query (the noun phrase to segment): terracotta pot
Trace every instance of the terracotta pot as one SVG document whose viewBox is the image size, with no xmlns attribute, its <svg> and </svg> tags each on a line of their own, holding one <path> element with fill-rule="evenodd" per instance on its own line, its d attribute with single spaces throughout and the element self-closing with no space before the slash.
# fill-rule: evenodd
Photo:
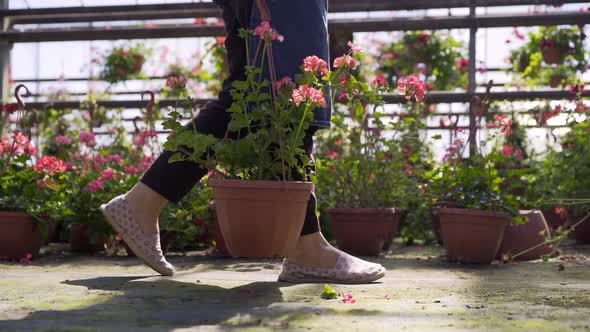
<svg viewBox="0 0 590 332">
<path fill-rule="evenodd" d="M 573 232 L 573 236 L 576 241 L 583 244 L 590 244 L 590 218 L 589 218 L 576 227 L 576 228 Z M 583 219 L 588 213 L 571 213 L 572 217 L 571 216 L 568 224 L 573 225 Z"/>
<path fill-rule="evenodd" d="M 43 244 L 46 245 L 50 243 L 60 242 L 59 241 L 60 234 L 61 228 L 61 222 L 55 222 L 47 221 L 45 224 L 45 236 L 43 240 Z"/>
<path fill-rule="evenodd" d="M 551 236 L 549 227 L 541 211 L 537 210 L 532 210 L 528 211 L 521 211 L 519 216 L 529 218 L 525 224 L 517 225 L 510 223 L 506 229 L 501 247 L 499 252 L 496 258 L 500 258 L 505 254 L 511 256 L 519 253 L 543 243 L 547 237 Z M 554 249 L 549 245 L 545 245 L 530 251 L 515 258 L 517 260 L 533 260 L 538 259 L 542 256 L 550 254 Z"/>
<path fill-rule="evenodd" d="M 213 188 L 219 227 L 229 251 L 233 257 L 269 258 L 286 257 L 295 247 L 303 226 L 308 204 L 314 183 L 308 182 L 222 180 L 212 179 L 207 183 Z"/>
<path fill-rule="evenodd" d="M 431 213 L 433 227 L 433 231 L 435 235 L 438 244 L 442 246 L 443 245 L 443 241 L 441 232 L 440 217 L 438 214 L 438 210 L 432 210 Z"/>
<path fill-rule="evenodd" d="M 383 248 L 387 238 L 390 243 L 397 232 L 399 225 L 401 213 L 396 213 L 396 209 L 392 208 L 372 209 L 350 208 L 336 208 L 325 210 L 330 215 L 332 222 L 332 230 L 337 243 L 338 248 L 353 255 L 362 256 L 378 256 Z"/>
<path fill-rule="evenodd" d="M 210 202 L 209 208 L 211 213 L 212 221 L 210 229 L 211 235 L 210 233 L 211 240 L 213 240 L 215 244 L 215 249 L 220 256 L 227 257 L 232 257 L 228 249 L 220 229 L 219 222 L 217 216 L 216 207 L 215 202 Z"/>
<path fill-rule="evenodd" d="M 385 232 L 383 250 L 389 250 L 394 239 L 397 233 L 399 228 L 403 223 L 407 215 L 407 211 L 404 211 L 399 209 L 395 209 L 395 213 L 392 217 L 384 219 L 384 226 Z"/>
<path fill-rule="evenodd" d="M 70 245 L 70 251 L 78 253 L 96 253 L 101 251 L 105 249 L 107 241 L 107 238 L 100 238 L 92 239 L 90 235 L 88 226 L 84 224 L 72 224 L 70 230 L 70 235 L 69 239 Z"/>
<path fill-rule="evenodd" d="M 566 56 L 566 52 L 561 48 L 555 45 L 551 46 L 543 47 L 541 51 L 542 51 L 543 61 L 548 64 L 562 64 L 564 61 Z"/>
<path fill-rule="evenodd" d="M 36 257 L 39 253 L 42 243 L 41 235 L 38 224 L 31 215 L 25 213 L 15 212 L 0 212 L 0 258 L 5 259 L 19 259 L 25 257 L 29 254 Z"/>
<path fill-rule="evenodd" d="M 551 76 L 549 82 L 549 86 L 552 88 L 557 88 L 561 86 L 564 79 L 565 81 L 566 77 L 560 74 L 555 74 Z"/>
<path fill-rule="evenodd" d="M 484 264 L 489 264 L 494 260 L 502 242 L 506 228 L 510 220 L 510 216 L 505 213 L 449 208 L 441 208 L 438 212 L 440 219 L 441 233 L 448 260 L 465 263 Z"/>
</svg>

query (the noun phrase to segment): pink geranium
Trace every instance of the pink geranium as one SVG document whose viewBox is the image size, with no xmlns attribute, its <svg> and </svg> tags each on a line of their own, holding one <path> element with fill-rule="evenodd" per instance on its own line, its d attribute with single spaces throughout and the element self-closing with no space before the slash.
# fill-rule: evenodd
<svg viewBox="0 0 590 332">
<path fill-rule="evenodd" d="M 115 173 L 112 169 L 109 168 L 104 170 L 103 171 L 101 175 L 100 180 L 104 181 L 107 180 L 113 180 L 116 178 L 116 174 Z"/>
<path fill-rule="evenodd" d="M 260 25 L 255 28 L 254 33 L 255 35 L 260 36 L 260 38 L 268 42 L 278 40 L 279 42 L 283 42 L 284 41 L 284 37 L 271 27 L 269 22 L 267 21 L 262 21 Z"/>
<path fill-rule="evenodd" d="M 281 79 L 275 83 L 274 84 L 275 91 L 282 92 L 287 92 L 290 94 L 292 90 L 296 88 L 296 86 L 292 79 L 290 77 L 286 76 Z"/>
<path fill-rule="evenodd" d="M 308 86 L 304 85 L 293 91 L 292 98 L 296 105 L 299 106 L 303 102 L 311 102 L 325 108 L 327 107 L 327 103 L 322 91 Z"/>
<path fill-rule="evenodd" d="M 137 175 L 139 173 L 139 169 L 136 167 L 132 165 L 128 165 L 130 166 L 125 166 L 124 169 L 125 173 L 132 175 Z"/>
<path fill-rule="evenodd" d="M 104 190 L 104 182 L 100 178 L 89 183 L 87 187 L 84 189 L 88 192 L 95 192 Z"/>
<path fill-rule="evenodd" d="M 34 167 L 34 169 L 37 173 L 41 173 L 49 175 L 53 175 L 66 172 L 66 167 L 63 161 L 58 159 L 53 156 L 44 156 L 39 160 Z"/>
<path fill-rule="evenodd" d="M 79 142 L 89 147 L 94 147 L 96 144 L 96 136 L 94 133 L 90 132 L 85 132 L 83 131 L 79 133 Z"/>
<path fill-rule="evenodd" d="M 513 120 L 506 120 L 507 116 L 506 114 L 502 114 L 502 115 L 498 114 L 494 115 L 494 122 L 490 122 L 486 124 L 487 128 L 501 128 L 501 132 L 507 136 L 511 136 L 512 135 L 512 131 L 511 127 L 513 123 Z"/>
<path fill-rule="evenodd" d="M 351 53 L 359 53 L 359 54 L 363 53 L 363 49 L 361 47 L 357 46 L 351 41 L 350 42 L 349 40 L 348 45 L 350 49 Z"/>
<path fill-rule="evenodd" d="M 58 135 L 55 140 L 56 140 L 56 144 L 61 145 L 69 145 L 72 143 L 72 139 L 70 137 L 63 135 Z"/>
<path fill-rule="evenodd" d="M 167 87 L 174 90 L 181 90 L 185 89 L 188 82 L 188 81 L 185 75 L 181 74 L 179 75 L 169 75 L 166 84 Z"/>
<path fill-rule="evenodd" d="M 304 59 L 304 63 L 303 64 L 304 71 L 309 72 L 314 74 L 318 74 L 318 73 L 324 76 L 326 76 L 329 72 L 328 65 L 326 61 L 314 55 L 315 56 L 309 56 Z"/>
<path fill-rule="evenodd" d="M 384 73 L 377 73 L 376 77 L 375 78 L 371 83 L 372 85 L 377 87 L 384 86 L 388 84 L 388 81 Z"/>
<path fill-rule="evenodd" d="M 357 64 L 357 62 L 355 58 L 349 55 L 345 55 L 335 59 L 333 65 L 336 69 L 337 68 L 343 67 L 348 69 L 352 69 L 356 68 Z"/>
<path fill-rule="evenodd" d="M 425 100 L 426 91 L 431 89 L 430 85 L 420 80 L 420 78 L 416 75 L 410 75 L 406 77 L 399 79 L 398 84 L 398 89 L 399 93 L 409 100 L 413 98 L 418 102 Z"/>
</svg>

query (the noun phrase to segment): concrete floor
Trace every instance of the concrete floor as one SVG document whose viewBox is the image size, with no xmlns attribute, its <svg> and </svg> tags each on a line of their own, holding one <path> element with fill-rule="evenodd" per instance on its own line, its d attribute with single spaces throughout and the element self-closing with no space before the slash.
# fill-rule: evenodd
<svg viewBox="0 0 590 332">
<path fill-rule="evenodd" d="M 161 278 L 132 258 L 76 256 L 53 254 L 34 260 L 31 266 L 0 262 L 0 331 L 118 331 L 249 330 L 398 331 L 590 331 L 590 257 L 590 247 L 570 246 L 563 252 L 576 258 L 483 266 L 466 266 L 448 263 L 441 258 L 442 249 L 435 247 L 398 248 L 379 258 L 371 259 L 388 267 L 388 275 L 382 282 L 369 285 L 353 286 L 332 285 L 337 291 L 353 294 L 356 304 L 345 304 L 339 300 L 321 300 L 323 285 L 294 285 L 275 282 L 280 266 L 278 261 L 255 261 L 211 258 L 197 253 L 186 256 L 171 257 L 171 261 L 180 269 L 174 278 Z"/>
</svg>

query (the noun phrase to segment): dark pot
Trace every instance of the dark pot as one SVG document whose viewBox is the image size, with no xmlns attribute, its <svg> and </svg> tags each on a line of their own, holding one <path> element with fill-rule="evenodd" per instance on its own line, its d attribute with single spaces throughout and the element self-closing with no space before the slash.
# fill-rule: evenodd
<svg viewBox="0 0 590 332">
<path fill-rule="evenodd" d="M 47 221 L 45 224 L 45 236 L 43 240 L 43 244 L 48 245 L 46 244 L 52 243 L 59 242 L 60 238 L 61 224 L 61 222 L 53 222 Z"/>
<path fill-rule="evenodd" d="M 5 259 L 20 259 L 25 257 L 30 253 L 33 257 L 38 255 L 42 244 L 41 235 L 38 224 L 31 215 L 26 213 L 14 212 L 0 212 L 0 258 Z"/>
<path fill-rule="evenodd" d="M 579 243 L 586 244 L 590 244 L 590 217 L 583 222 L 575 228 L 573 232 L 573 236 L 575 240 Z M 588 212 L 584 213 L 571 213 L 572 217 L 570 218 L 569 222 L 572 226 L 581 220 L 586 216 Z"/>
<path fill-rule="evenodd" d="M 378 256 L 384 247 L 386 241 L 390 243 L 397 232 L 402 214 L 394 208 L 368 209 L 353 208 L 349 209 L 343 208 L 325 210 L 330 215 L 332 222 L 332 229 L 339 249 L 354 255 L 361 256 Z"/>
<path fill-rule="evenodd" d="M 561 64 L 564 62 L 566 55 L 566 51 L 559 47 L 555 45 L 551 46 L 543 47 L 541 51 L 542 51 L 543 61 L 548 64 Z"/>
<path fill-rule="evenodd" d="M 433 231 L 435 235 L 438 244 L 442 246 L 443 245 L 443 241 L 441 231 L 440 218 L 438 214 L 438 210 L 432 210 L 431 213 L 433 227 Z"/>
<path fill-rule="evenodd" d="M 106 237 L 95 238 L 91 238 L 88 225 L 82 224 L 72 224 L 70 230 L 70 235 L 69 239 L 70 245 L 70 251 L 77 253 L 96 253 L 105 250 L 107 242 Z"/>
<path fill-rule="evenodd" d="M 553 231 L 566 224 L 567 220 L 567 213 L 564 213 L 564 215 L 560 214 L 561 213 L 556 212 L 556 207 L 552 208 L 546 209 L 541 210 L 543 214 L 547 223 L 552 231 Z"/>
<path fill-rule="evenodd" d="M 520 211 L 521 217 L 527 217 L 528 221 L 524 224 L 520 225 L 509 224 L 505 232 L 503 241 L 499 252 L 497 258 L 501 258 L 504 254 L 510 256 L 523 252 L 528 249 L 536 246 L 544 242 L 546 238 L 551 236 L 550 230 L 544 217 L 542 212 L 538 210 L 533 210 L 529 211 Z M 515 258 L 522 261 L 539 259 L 543 256 L 551 253 L 554 249 L 549 245 L 545 245 L 530 251 Z"/>
<path fill-rule="evenodd" d="M 449 208 L 440 208 L 438 212 L 441 228 L 441 233 L 448 260 L 465 263 L 484 264 L 488 264 L 492 262 L 497 254 L 503 239 L 506 228 L 510 220 L 510 216 L 505 213 Z"/>
</svg>

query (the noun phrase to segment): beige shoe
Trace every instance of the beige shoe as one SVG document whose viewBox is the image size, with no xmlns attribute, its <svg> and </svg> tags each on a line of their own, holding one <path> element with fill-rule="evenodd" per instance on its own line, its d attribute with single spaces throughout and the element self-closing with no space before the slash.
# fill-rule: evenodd
<svg viewBox="0 0 590 332">
<path fill-rule="evenodd" d="M 370 263 L 351 256 L 340 256 L 335 267 L 331 269 L 323 268 L 312 268 L 289 262 L 286 258 L 283 263 L 283 269 L 279 276 L 279 281 L 295 283 L 324 283 L 347 284 L 365 284 L 373 282 L 382 278 L 385 276 L 385 268 L 379 264 Z"/>
<path fill-rule="evenodd" d="M 160 238 L 159 234 L 146 234 L 137 222 L 135 221 L 133 212 L 125 200 L 125 194 L 115 198 L 108 203 L 100 206 L 100 209 L 107 220 L 119 234 L 135 254 L 135 255 L 141 259 L 150 267 L 164 276 L 170 276 L 174 275 L 175 271 L 174 267 L 169 263 L 166 260 L 161 249 Z"/>
</svg>

